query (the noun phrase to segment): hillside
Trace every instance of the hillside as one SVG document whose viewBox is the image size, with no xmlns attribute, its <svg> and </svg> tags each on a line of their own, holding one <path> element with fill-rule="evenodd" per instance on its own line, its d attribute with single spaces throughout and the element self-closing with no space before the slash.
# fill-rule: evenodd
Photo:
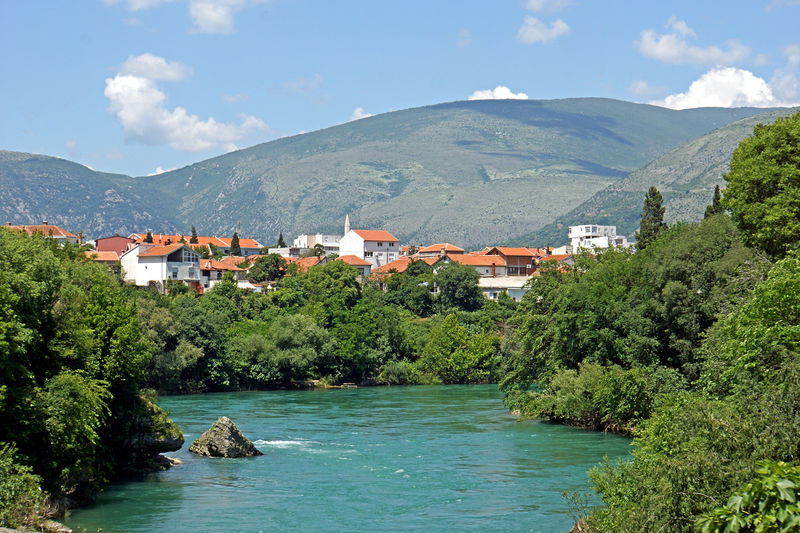
<svg viewBox="0 0 800 533">
<path fill-rule="evenodd" d="M 281 230 L 286 235 L 309 231 L 337 232 L 347 212 L 355 226 L 389 229 L 405 242 L 452 241 L 469 247 L 498 242 L 539 229 L 638 168 L 682 144 L 730 122 L 764 111 L 756 109 L 700 109 L 679 111 L 606 99 L 587 98 L 544 101 L 507 100 L 456 102 L 388 113 L 251 147 L 157 176 L 136 178 L 95 172 L 85 167 L 59 159 L 7 152 L 0 153 L 0 183 L 7 192 L 0 201 L 0 212 L 9 222 L 30 223 L 44 219 L 93 236 L 138 230 L 185 231 L 194 223 L 201 233 L 228 235 L 237 229 L 270 243 Z"/>
<path fill-rule="evenodd" d="M 571 211 L 561 216 L 540 230 L 509 240 L 514 244 L 559 245 L 567 243 L 567 226 L 589 223 L 616 225 L 618 233 L 631 236 L 638 228 L 644 197 L 650 186 L 656 186 L 664 197 L 665 220 L 670 223 L 680 220 L 695 221 L 702 219 L 706 206 L 710 203 L 716 184 L 724 188 L 725 182 L 723 176 L 728 170 L 729 161 L 734 150 L 742 140 L 752 134 L 754 126 L 759 123 L 770 123 L 781 117 L 797 111 L 797 109 L 782 109 L 751 116 L 715 130 L 683 145 L 600 191 Z"/>
</svg>

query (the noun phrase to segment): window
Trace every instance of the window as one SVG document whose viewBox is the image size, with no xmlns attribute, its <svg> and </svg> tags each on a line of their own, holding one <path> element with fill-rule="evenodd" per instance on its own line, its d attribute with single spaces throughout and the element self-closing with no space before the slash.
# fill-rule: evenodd
<svg viewBox="0 0 800 533">
<path fill-rule="evenodd" d="M 384 246 L 383 245 L 383 243 L 381 242 L 377 242 L 377 246 L 380 247 Z"/>
<path fill-rule="evenodd" d="M 364 254 L 365 257 L 371 257 L 373 256 L 373 252 L 371 251 L 365 251 Z"/>
<path fill-rule="evenodd" d="M 388 246 L 392 247 L 396 244 L 394 242 L 390 242 L 389 244 L 388 242 Z"/>
</svg>

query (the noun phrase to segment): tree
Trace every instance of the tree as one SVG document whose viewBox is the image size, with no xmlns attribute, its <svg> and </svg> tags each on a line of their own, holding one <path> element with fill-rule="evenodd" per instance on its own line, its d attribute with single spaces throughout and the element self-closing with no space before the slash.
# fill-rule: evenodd
<svg viewBox="0 0 800 533">
<path fill-rule="evenodd" d="M 229 253 L 233 256 L 237 256 L 241 255 L 241 250 L 239 240 L 238 232 L 234 232 L 231 240 L 231 244 Z"/>
<path fill-rule="evenodd" d="M 286 267 L 287 262 L 283 257 L 276 253 L 272 253 L 258 258 L 248 272 L 248 278 L 256 282 L 275 281 L 282 278 Z"/>
<path fill-rule="evenodd" d="M 199 243 L 199 242 L 196 229 L 194 225 L 192 225 L 191 228 L 191 237 L 189 242 L 193 244 L 195 244 Z"/>
<path fill-rule="evenodd" d="M 153 237 L 151 232 L 149 231 L 148 231 L 143 241 L 143 242 L 148 243 L 153 243 Z"/>
<path fill-rule="evenodd" d="M 287 247 L 287 246 L 284 240 L 282 232 L 280 232 L 277 244 L 277 247 L 282 248 Z"/>
<path fill-rule="evenodd" d="M 712 203 L 706 207 L 704 218 L 707 218 L 714 215 L 724 212 L 725 208 L 722 206 L 721 199 L 721 195 L 719 185 L 716 185 L 715 188 Z"/>
<path fill-rule="evenodd" d="M 438 270 L 435 276 L 435 282 L 439 289 L 441 303 L 445 309 L 454 307 L 466 311 L 474 311 L 482 307 L 485 299 L 478 285 L 479 274 L 474 268 L 454 262 L 450 262 Z"/>
<path fill-rule="evenodd" d="M 637 248 L 641 250 L 645 249 L 648 244 L 653 241 L 662 230 L 667 227 L 663 220 L 665 209 L 662 205 L 663 197 L 656 187 L 651 186 L 646 195 L 642 212 L 639 232 L 636 233 L 637 241 Z"/>
<path fill-rule="evenodd" d="M 318 243 L 301 255 L 301 257 L 305 258 L 310 257 L 321 257 L 325 256 L 325 250 L 323 244 Z"/>
<path fill-rule="evenodd" d="M 756 125 L 753 136 L 741 142 L 734 152 L 731 161 L 730 170 L 724 177 L 728 184 L 723 196 L 722 204 L 731 211 L 732 217 L 744 234 L 747 243 L 780 258 L 800 240 L 800 112 L 778 120 L 771 125 Z"/>
</svg>

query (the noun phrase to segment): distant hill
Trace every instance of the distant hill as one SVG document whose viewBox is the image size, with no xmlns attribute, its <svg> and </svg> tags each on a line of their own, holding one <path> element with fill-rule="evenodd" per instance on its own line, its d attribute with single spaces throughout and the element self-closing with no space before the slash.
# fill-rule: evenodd
<svg viewBox="0 0 800 533">
<path fill-rule="evenodd" d="M 504 241 L 539 229 L 642 166 L 682 144 L 726 124 L 764 111 L 751 108 L 730 109 L 712 108 L 679 111 L 606 99 L 585 98 L 543 101 L 504 100 L 457 102 L 387 113 L 317 131 L 265 143 L 156 176 L 135 178 L 95 172 L 78 164 L 44 156 L 0 151 L 0 216 L 17 224 L 46 220 L 94 236 L 135 231 L 187 231 L 193 223 L 201 233 L 227 235 L 238 229 L 267 243 L 275 240 L 280 230 L 288 237 L 300 232 L 339 232 L 348 212 L 354 227 L 389 229 L 405 242 L 451 241 L 469 247 Z"/>
<path fill-rule="evenodd" d="M 702 219 L 706 207 L 711 201 L 715 185 L 725 186 L 723 176 L 729 169 L 730 156 L 741 141 L 752 134 L 754 126 L 759 123 L 771 123 L 781 117 L 794 113 L 799 109 L 780 109 L 752 116 L 720 128 L 687 143 L 668 153 L 595 194 L 586 201 L 541 229 L 509 240 L 511 244 L 559 245 L 567 243 L 567 226 L 587 223 L 607 225 L 616 225 L 618 234 L 631 236 L 638 228 L 645 195 L 650 186 L 656 186 L 664 197 L 665 220 L 671 223 L 678 220 L 695 221 Z"/>
</svg>

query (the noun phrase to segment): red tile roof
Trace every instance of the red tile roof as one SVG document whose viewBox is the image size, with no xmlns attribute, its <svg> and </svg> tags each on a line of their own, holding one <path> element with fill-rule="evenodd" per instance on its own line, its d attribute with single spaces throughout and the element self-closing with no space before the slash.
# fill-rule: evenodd
<svg viewBox="0 0 800 533">
<path fill-rule="evenodd" d="M 226 248 L 230 248 L 232 238 L 228 237 L 221 237 L 197 236 L 198 243 L 190 243 L 191 235 L 152 234 L 153 240 L 153 244 L 165 244 L 168 240 L 172 244 L 180 242 L 182 237 L 188 246 L 205 246 L 212 244 L 218 247 Z M 240 237 L 239 242 L 241 248 L 258 249 L 262 248 L 261 244 L 257 241 L 253 239 L 245 238 Z M 129 236 L 137 243 L 142 243 L 146 237 L 146 232 L 144 233 L 135 233 Z"/>
<path fill-rule="evenodd" d="M 289 264 L 297 264 L 299 272 L 304 272 L 321 262 L 321 258 L 314 256 L 310 257 L 303 258 L 291 257 L 284 257 L 288 265 Z"/>
<path fill-rule="evenodd" d="M 230 271 L 245 271 L 245 269 L 230 265 L 223 262 L 212 259 L 200 259 L 200 269 L 203 270 Z"/>
<path fill-rule="evenodd" d="M 182 244 L 174 244 L 166 246 L 153 246 L 143 250 L 139 251 L 139 257 L 153 257 L 166 256 L 180 249 L 185 245 Z"/>
<path fill-rule="evenodd" d="M 429 253 L 434 252 L 438 253 L 443 251 L 447 253 L 454 252 L 464 252 L 464 249 L 461 248 L 449 243 L 442 243 L 438 244 L 434 244 L 429 246 L 423 247 L 418 250 L 418 253 Z"/>
<path fill-rule="evenodd" d="M 414 259 L 406 256 L 402 256 L 396 260 L 371 270 L 372 274 L 383 274 L 388 273 L 392 270 L 396 270 L 398 273 L 403 272 L 407 269 L 410 264 Z"/>
<path fill-rule="evenodd" d="M 352 230 L 366 241 L 393 242 L 399 242 L 399 240 L 387 231 L 381 230 Z"/>
<path fill-rule="evenodd" d="M 563 261 L 572 257 L 571 254 L 554 254 L 556 255 L 551 255 L 542 259 L 542 261 L 556 261 L 560 262 Z"/>
<path fill-rule="evenodd" d="M 8 223 L 3 227 L 26 232 L 29 236 L 36 233 L 56 238 L 72 238 L 77 239 L 77 236 L 56 225 L 47 224 L 35 225 L 12 225 Z"/>
<path fill-rule="evenodd" d="M 365 260 L 360 258 L 355 255 L 345 255 L 337 258 L 337 259 L 346 263 L 352 266 L 372 266 L 372 264 Z"/>
<path fill-rule="evenodd" d="M 84 252 L 84 255 L 88 258 L 94 261 L 103 262 L 114 262 L 119 261 L 119 255 L 114 251 L 103 251 L 89 250 Z"/>
<path fill-rule="evenodd" d="M 452 255 L 447 255 L 447 258 L 454 262 L 465 265 L 474 266 L 506 266 L 506 262 L 503 257 L 495 255 L 481 255 L 459 254 Z"/>
<path fill-rule="evenodd" d="M 535 257 L 539 255 L 532 250 L 527 248 L 517 247 L 519 248 L 503 247 L 493 247 L 488 253 L 496 251 L 505 256 L 516 256 Z"/>
</svg>

